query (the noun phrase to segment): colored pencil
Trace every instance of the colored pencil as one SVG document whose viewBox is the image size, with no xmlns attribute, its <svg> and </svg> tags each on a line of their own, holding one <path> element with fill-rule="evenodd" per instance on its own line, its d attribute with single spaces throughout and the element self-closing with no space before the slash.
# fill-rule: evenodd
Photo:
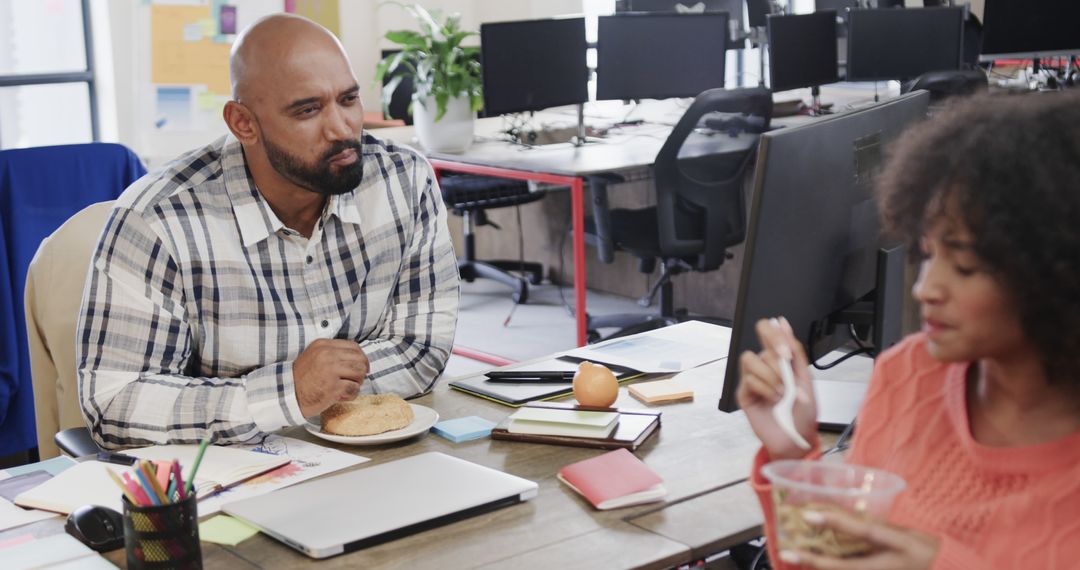
<svg viewBox="0 0 1080 570">
<path fill-rule="evenodd" d="M 204 438 L 201 442 L 191 472 L 189 473 L 185 488 L 185 493 L 189 493 L 193 490 L 194 486 L 195 477 L 200 465 L 207 447 L 210 442 L 210 438 Z"/>
</svg>

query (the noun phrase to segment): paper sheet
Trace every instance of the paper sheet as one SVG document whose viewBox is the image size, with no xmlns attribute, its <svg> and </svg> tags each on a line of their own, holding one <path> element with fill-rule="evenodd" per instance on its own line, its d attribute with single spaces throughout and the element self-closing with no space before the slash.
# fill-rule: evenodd
<svg viewBox="0 0 1080 570">
<path fill-rule="evenodd" d="M 199 524 L 199 540 L 230 546 L 234 546 L 258 533 L 258 529 L 228 515 L 220 515 Z"/>
<path fill-rule="evenodd" d="M 29 510 L 23 509 L 4 499 L 0 498 L 0 531 L 9 529 L 46 519 L 59 516 L 53 513 L 37 510 Z"/>
<path fill-rule="evenodd" d="M 340 451 L 293 438 L 271 435 L 261 444 L 236 446 L 240 448 L 276 455 L 287 455 L 292 459 L 290 463 L 209 497 L 199 501 L 198 508 L 200 517 L 219 512 L 224 504 L 268 493 L 325 474 L 330 473 L 369 461 L 369 458 Z"/>
<path fill-rule="evenodd" d="M 683 371 L 726 357 L 729 349 L 731 332 L 729 328 L 695 321 L 689 321 L 680 324 L 626 337 L 618 338 L 569 351 L 565 355 L 603 363 L 621 365 L 646 373 L 665 373 Z"/>
</svg>

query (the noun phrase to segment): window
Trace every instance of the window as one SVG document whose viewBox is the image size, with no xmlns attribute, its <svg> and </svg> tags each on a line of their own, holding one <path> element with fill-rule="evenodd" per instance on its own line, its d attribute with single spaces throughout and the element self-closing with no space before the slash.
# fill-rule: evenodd
<svg viewBox="0 0 1080 570">
<path fill-rule="evenodd" d="M 0 0 L 0 149 L 87 142 L 98 140 L 98 123 L 94 84 L 94 72 L 89 14 L 89 0 L 44 0 L 29 2 L 22 0 Z"/>
</svg>

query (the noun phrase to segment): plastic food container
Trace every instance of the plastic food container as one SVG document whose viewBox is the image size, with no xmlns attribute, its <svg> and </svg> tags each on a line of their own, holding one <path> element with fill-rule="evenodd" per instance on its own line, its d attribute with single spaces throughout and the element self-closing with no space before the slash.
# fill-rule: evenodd
<svg viewBox="0 0 1080 570">
<path fill-rule="evenodd" d="M 867 553 L 871 547 L 865 541 L 837 531 L 809 524 L 802 516 L 805 511 L 827 512 L 844 511 L 866 519 L 885 520 L 897 494 L 907 486 L 902 478 L 886 471 L 854 465 L 816 461 L 781 460 L 766 464 L 761 472 L 772 484 L 772 494 L 779 550 L 802 550 L 837 557 L 852 557 Z"/>
</svg>

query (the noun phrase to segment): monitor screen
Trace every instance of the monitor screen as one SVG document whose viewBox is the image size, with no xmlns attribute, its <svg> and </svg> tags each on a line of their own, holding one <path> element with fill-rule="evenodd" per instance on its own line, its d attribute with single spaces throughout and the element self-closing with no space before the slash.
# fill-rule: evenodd
<svg viewBox="0 0 1080 570">
<path fill-rule="evenodd" d="M 1080 3 L 1075 0 L 985 0 L 983 16 L 982 44 L 980 52 L 980 60 L 992 60 L 1007 57 L 1032 57 L 1080 53 L 1080 34 L 1077 29 L 1077 24 L 1080 19 Z"/>
<path fill-rule="evenodd" d="M 822 11 L 810 14 L 796 15 L 769 15 L 768 20 L 770 90 L 774 92 L 804 87 L 818 86 L 839 81 L 836 12 Z"/>
<path fill-rule="evenodd" d="M 540 110 L 551 107 L 581 103 L 588 101 L 585 26 L 583 18 L 537 20 L 481 24 L 481 54 L 485 111 L 490 116 L 518 112 Z"/>
<path fill-rule="evenodd" d="M 628 0 L 620 10 L 618 4 L 615 12 L 674 12 L 683 13 L 726 12 L 729 20 L 727 49 L 740 49 L 744 47 L 743 34 L 743 8 L 744 0 Z M 737 36 L 735 31 L 740 32 Z"/>
<path fill-rule="evenodd" d="M 706 90 L 724 86 L 727 26 L 728 15 L 721 11 L 701 14 L 635 13 L 599 17 L 598 34 L 597 100 L 693 97 Z"/>
<path fill-rule="evenodd" d="M 962 36 L 965 7 L 936 7 L 932 8 L 851 10 L 849 14 L 847 77 L 848 81 L 866 81 L 911 79 L 928 72 L 960 69 L 962 59 Z"/>
<path fill-rule="evenodd" d="M 736 410 L 735 393 L 738 381 L 738 359 L 742 351 L 760 349 L 754 329 L 757 320 L 784 315 L 813 358 L 839 346 L 835 334 L 828 337 L 812 333 L 840 310 L 875 294 L 877 288 L 887 288 L 892 295 L 902 295 L 903 272 L 891 271 L 889 281 L 879 283 L 880 222 L 872 187 L 888 146 L 903 130 L 926 116 L 930 94 L 918 91 L 869 107 L 762 134 L 760 141 L 727 368 L 720 408 L 725 411 Z M 873 310 L 887 305 L 897 311 L 894 303 L 881 302 Z"/>
</svg>

